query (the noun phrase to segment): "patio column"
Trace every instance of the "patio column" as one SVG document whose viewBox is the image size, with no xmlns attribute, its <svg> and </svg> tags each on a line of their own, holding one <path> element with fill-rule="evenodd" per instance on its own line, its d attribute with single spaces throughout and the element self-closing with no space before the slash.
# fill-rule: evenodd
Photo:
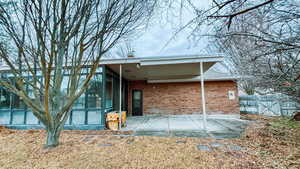
<svg viewBox="0 0 300 169">
<path fill-rule="evenodd" d="M 121 129 L 122 125 L 121 118 L 122 120 L 122 66 L 120 63 L 119 78 L 120 88 L 119 93 L 120 91 L 119 98 L 119 130 Z"/>
<path fill-rule="evenodd" d="M 207 130 L 207 124 L 206 109 L 205 94 L 204 81 L 203 66 L 203 62 L 200 62 L 200 69 L 201 85 L 201 98 L 202 102 L 203 118 L 203 127 L 206 132 Z"/>
</svg>

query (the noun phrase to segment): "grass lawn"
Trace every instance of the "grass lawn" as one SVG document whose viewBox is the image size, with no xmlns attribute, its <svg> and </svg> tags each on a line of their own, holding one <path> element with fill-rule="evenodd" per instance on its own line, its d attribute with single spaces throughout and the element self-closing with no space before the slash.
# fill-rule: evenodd
<svg viewBox="0 0 300 169">
<path fill-rule="evenodd" d="M 61 138 L 61 145 L 56 148 L 50 149 L 44 149 L 43 146 L 45 135 L 44 131 L 34 130 L 13 130 L 2 128 L 0 130 L 0 168 L 29 168 L 27 169 L 42 168 L 48 169 L 55 168 L 76 168 L 80 169 L 91 168 L 175 168 L 214 168 L 218 169 L 223 168 L 232 168 L 236 169 L 253 168 L 300 168 L 300 122 L 290 122 L 284 118 L 268 118 L 264 117 L 247 115 L 241 118 L 253 121 L 253 125 L 249 126 L 242 137 L 237 139 L 212 139 L 165 137 L 137 136 L 115 136 L 115 134 L 121 134 L 107 131 L 64 131 Z M 210 151 L 198 150 L 197 145 L 207 146 Z M 242 149 L 232 149 L 231 146 L 237 146 Z M 223 146 L 211 146 L 216 143 Z"/>
</svg>

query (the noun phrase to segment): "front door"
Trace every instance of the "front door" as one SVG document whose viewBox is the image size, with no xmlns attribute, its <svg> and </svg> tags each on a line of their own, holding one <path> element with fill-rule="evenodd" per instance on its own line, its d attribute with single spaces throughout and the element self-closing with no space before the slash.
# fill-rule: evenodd
<svg viewBox="0 0 300 169">
<path fill-rule="evenodd" d="M 142 116 L 143 114 L 143 97 L 142 90 L 133 90 L 132 93 L 132 115 L 135 116 Z"/>
</svg>

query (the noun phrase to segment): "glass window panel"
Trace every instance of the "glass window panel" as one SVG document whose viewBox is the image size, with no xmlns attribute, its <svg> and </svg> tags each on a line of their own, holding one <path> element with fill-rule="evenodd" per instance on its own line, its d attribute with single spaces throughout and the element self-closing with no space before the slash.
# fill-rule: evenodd
<svg viewBox="0 0 300 169">
<path fill-rule="evenodd" d="M 62 81 L 61 88 L 64 95 L 67 95 L 68 89 L 69 88 L 68 84 L 69 80 L 69 76 L 64 76 Z"/>
<path fill-rule="evenodd" d="M 74 102 L 73 107 L 73 109 L 81 109 L 85 108 L 85 93 L 84 93 Z M 63 86 L 62 84 L 64 92 L 66 95 L 68 91 L 68 83 L 70 76 L 65 76 L 63 82 Z M 79 84 L 80 84 L 84 81 L 86 76 L 84 75 L 82 75 L 79 80 Z"/>
<path fill-rule="evenodd" d="M 12 94 L 12 108 L 15 109 L 25 109 L 25 107 L 26 107 L 24 102 L 22 98 L 14 94 Z"/>
<path fill-rule="evenodd" d="M 28 98 L 29 96 L 32 100 L 33 99 L 35 98 L 34 94 L 34 90 L 32 86 L 28 85 L 28 92 L 27 90 L 28 94 Z"/>
<path fill-rule="evenodd" d="M 73 105 L 73 106 L 74 109 L 79 108 L 77 109 L 81 108 L 85 108 L 85 93 L 83 93 L 75 102 Z"/>
<path fill-rule="evenodd" d="M 87 104 L 88 108 L 101 108 L 101 97 L 102 91 L 101 93 L 102 85 L 102 75 L 100 74 L 96 74 L 92 80 L 90 81 L 89 86 L 87 90 Z"/>
<path fill-rule="evenodd" d="M 11 73 L 8 73 L 4 75 L 7 77 L 13 77 L 15 76 Z"/>
<path fill-rule="evenodd" d="M 107 74 L 106 83 L 106 108 L 112 108 L 113 92 L 113 82 L 112 78 L 113 79 L 111 75 Z"/>
<path fill-rule="evenodd" d="M 29 72 L 27 71 L 23 71 L 22 73 L 22 77 L 28 77 L 29 76 Z"/>
<path fill-rule="evenodd" d="M 69 113 L 67 120 L 66 119 L 65 125 L 69 125 L 70 123 L 70 117 L 71 113 Z"/>
<path fill-rule="evenodd" d="M 32 99 L 36 99 L 34 93 L 34 88 L 32 86 L 28 84 L 28 90 L 27 88 L 28 96 Z M 40 87 L 41 77 L 37 77 L 40 82 L 36 82 L 36 86 L 39 88 L 42 88 Z M 30 82 L 33 86 L 34 85 L 34 81 L 32 77 L 29 78 L 29 84 Z"/>
<path fill-rule="evenodd" d="M 72 114 L 72 124 L 76 125 L 77 124 L 84 124 L 85 122 L 85 111 L 73 111 Z"/>
<path fill-rule="evenodd" d="M 24 102 L 22 98 L 17 95 L 12 93 L 11 107 L 14 109 L 25 109 L 26 107 Z M 12 84 L 15 80 L 13 78 L 9 79 L 12 81 Z M 18 87 L 15 82 L 15 85 L 18 89 Z"/>
<path fill-rule="evenodd" d="M 134 99 L 139 100 L 141 99 L 141 92 L 139 91 L 135 91 L 134 94 Z"/>
<path fill-rule="evenodd" d="M 67 76 L 70 75 L 71 71 L 71 69 L 64 69 L 63 72 L 63 74 Z"/>
<path fill-rule="evenodd" d="M 0 88 L 0 109 L 9 109 L 10 107 L 10 94 L 11 96 L 10 92 L 3 88 Z"/>
<path fill-rule="evenodd" d="M 37 72 L 36 70 L 36 75 L 38 76 L 42 76 L 42 71 L 38 70 Z"/>
<path fill-rule="evenodd" d="M 13 112 L 12 113 L 12 124 L 24 124 L 24 115 L 25 115 L 24 111 L 15 111 Z"/>
<path fill-rule="evenodd" d="M 27 111 L 27 115 L 26 120 L 27 118 L 26 124 L 38 124 L 38 119 L 34 116 L 33 112 L 29 111 L 28 113 Z"/>
<path fill-rule="evenodd" d="M 101 111 L 89 111 L 88 114 L 88 124 L 100 124 L 101 120 Z"/>
<path fill-rule="evenodd" d="M 10 111 L 5 111 L 1 110 L 0 115 L 0 124 L 9 124 L 10 122 Z"/>
<path fill-rule="evenodd" d="M 64 75 L 62 81 L 61 86 L 61 90 L 63 98 L 62 102 L 64 102 L 61 104 L 66 104 L 68 98 L 67 98 L 69 90 L 69 80 L 70 76 L 66 75 Z"/>
<path fill-rule="evenodd" d="M 84 68 L 81 68 L 81 72 L 82 74 L 86 74 L 90 73 L 91 68 L 86 68 L 88 67 Z"/>
<path fill-rule="evenodd" d="M 102 73 L 102 67 L 101 66 L 97 68 L 96 71 L 98 73 Z"/>
</svg>

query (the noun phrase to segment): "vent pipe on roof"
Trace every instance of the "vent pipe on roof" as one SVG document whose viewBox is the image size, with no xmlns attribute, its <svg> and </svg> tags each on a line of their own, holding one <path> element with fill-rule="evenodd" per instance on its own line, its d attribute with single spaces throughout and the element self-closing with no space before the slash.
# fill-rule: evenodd
<svg viewBox="0 0 300 169">
<path fill-rule="evenodd" d="M 128 54 L 128 58 L 133 58 L 135 54 L 135 51 L 131 50 L 133 51 L 129 51 Z"/>
</svg>

